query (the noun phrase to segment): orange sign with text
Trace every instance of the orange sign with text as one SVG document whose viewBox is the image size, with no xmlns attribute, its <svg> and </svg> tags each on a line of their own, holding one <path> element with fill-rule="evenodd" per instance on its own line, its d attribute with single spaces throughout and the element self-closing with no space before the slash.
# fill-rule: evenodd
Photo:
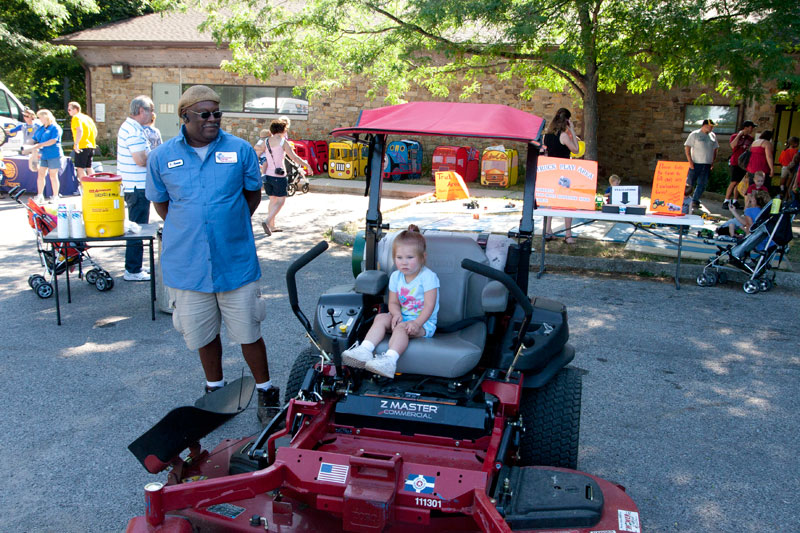
<svg viewBox="0 0 800 533">
<path fill-rule="evenodd" d="M 542 156 L 538 160 L 535 197 L 538 207 L 583 210 L 595 210 L 595 199 L 597 183 L 597 172 L 598 166 L 597 161 L 556 158 Z"/>
<path fill-rule="evenodd" d="M 689 162 L 658 161 L 655 172 L 652 189 L 650 209 L 653 214 L 676 216 L 682 216 L 682 207 L 689 166 Z"/>
<path fill-rule="evenodd" d="M 469 192 L 462 178 L 457 172 L 451 171 L 437 171 L 435 174 L 435 195 L 437 200 L 448 200 L 469 199 Z"/>
</svg>

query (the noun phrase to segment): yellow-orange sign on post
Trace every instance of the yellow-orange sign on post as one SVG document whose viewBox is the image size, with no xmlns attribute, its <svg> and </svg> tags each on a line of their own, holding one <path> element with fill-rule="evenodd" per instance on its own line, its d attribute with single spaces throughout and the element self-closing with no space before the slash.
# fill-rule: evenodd
<svg viewBox="0 0 800 533">
<path fill-rule="evenodd" d="M 452 200 L 465 199 L 469 198 L 469 192 L 462 178 L 457 172 L 450 171 L 435 172 L 435 195 L 438 200 Z"/>
<path fill-rule="evenodd" d="M 682 207 L 689 166 L 689 162 L 658 161 L 655 172 L 652 188 L 650 210 L 655 214 L 677 216 L 682 216 Z"/>
<path fill-rule="evenodd" d="M 596 161 L 567 159 L 550 157 L 539 157 L 537 171 L 535 198 L 539 207 L 583 210 L 594 210 L 597 181 L 597 172 L 598 166 Z"/>
</svg>

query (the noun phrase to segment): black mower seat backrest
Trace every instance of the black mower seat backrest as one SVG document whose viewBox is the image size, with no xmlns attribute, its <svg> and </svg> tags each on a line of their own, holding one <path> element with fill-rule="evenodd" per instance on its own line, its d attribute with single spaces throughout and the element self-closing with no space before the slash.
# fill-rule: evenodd
<svg viewBox="0 0 800 533">
<path fill-rule="evenodd" d="M 426 232 L 427 250 L 427 266 L 436 273 L 440 280 L 438 328 L 459 322 L 466 318 L 483 316 L 482 294 L 488 281 L 485 277 L 474 274 L 461 268 L 461 259 L 468 258 L 488 265 L 488 259 L 479 245 L 470 237 L 457 234 Z M 449 378 L 462 376 L 474 368 L 480 359 L 486 339 L 486 324 L 478 321 L 452 333 L 437 333 L 431 338 L 412 339 L 406 351 L 398 361 L 397 372 L 428 375 Z M 379 242 L 377 256 L 380 269 L 390 275 L 395 269 L 392 257 L 392 243 L 397 232 L 387 236 Z M 388 349 L 388 337 L 376 347 L 376 354 Z"/>
</svg>

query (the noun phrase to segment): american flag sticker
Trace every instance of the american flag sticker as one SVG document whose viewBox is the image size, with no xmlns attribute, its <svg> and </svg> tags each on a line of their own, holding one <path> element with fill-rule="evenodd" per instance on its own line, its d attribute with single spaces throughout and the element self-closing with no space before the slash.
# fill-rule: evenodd
<svg viewBox="0 0 800 533">
<path fill-rule="evenodd" d="M 349 472 L 349 465 L 342 465 L 327 463 L 321 463 L 317 478 L 320 481 L 324 481 L 343 484 L 345 483 Z"/>
</svg>

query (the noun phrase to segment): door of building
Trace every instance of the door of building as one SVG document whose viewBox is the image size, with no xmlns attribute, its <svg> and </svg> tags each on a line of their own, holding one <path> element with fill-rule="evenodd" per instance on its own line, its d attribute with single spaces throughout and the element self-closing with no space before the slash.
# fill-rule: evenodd
<svg viewBox="0 0 800 533">
<path fill-rule="evenodd" d="M 778 160 L 781 151 L 785 148 L 787 139 L 793 136 L 800 137 L 800 104 L 795 104 L 791 105 L 777 105 L 776 112 L 775 128 L 773 140 L 775 149 L 774 160 L 774 165 L 775 173 L 773 176 L 773 185 L 779 185 L 780 181 L 781 166 L 779 165 Z"/>
<path fill-rule="evenodd" d="M 153 99 L 157 116 L 155 125 L 160 131 L 165 142 L 179 133 L 180 123 L 177 111 L 180 94 L 180 84 L 157 83 L 153 83 Z"/>
</svg>

